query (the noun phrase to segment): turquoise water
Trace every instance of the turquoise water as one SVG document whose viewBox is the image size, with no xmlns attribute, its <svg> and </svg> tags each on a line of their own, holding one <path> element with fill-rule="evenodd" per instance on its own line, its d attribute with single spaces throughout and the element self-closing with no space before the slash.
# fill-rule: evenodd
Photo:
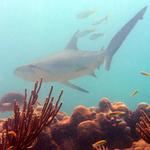
<svg viewBox="0 0 150 150">
<path fill-rule="evenodd" d="M 117 31 L 141 9 L 146 6 L 149 5 L 150 1 L 146 0 L 139 1 L 135 0 L 87 0 L 77 0 L 75 1 L 67 0 L 0 0 L 0 50 L 0 95 L 2 96 L 6 93 L 15 91 L 16 92 L 23 92 L 26 87 L 29 91 L 32 89 L 33 83 L 28 81 L 23 80 L 14 74 L 14 70 L 18 67 L 24 64 L 27 64 L 64 48 L 73 34 L 77 29 L 82 30 L 90 27 L 95 20 L 100 17 L 109 16 L 107 21 L 97 26 L 97 31 L 104 33 L 105 36 L 92 41 L 85 37 L 79 40 L 78 47 L 83 50 L 88 50 L 90 51 L 99 50 L 104 46 L 105 49 L 108 44 Z M 106 71 L 102 65 L 100 69 L 96 71 L 97 79 L 90 76 L 86 76 L 72 80 L 72 82 L 90 91 L 89 94 L 79 92 L 66 86 L 56 83 L 43 84 L 40 95 L 40 99 L 42 99 L 47 95 L 50 85 L 54 85 L 55 89 L 56 89 L 54 95 L 57 95 L 61 89 L 64 89 L 63 102 L 62 110 L 70 113 L 74 107 L 80 104 L 88 106 L 92 106 L 96 105 L 101 97 L 107 97 L 114 101 L 123 101 L 133 110 L 139 102 L 149 102 L 150 96 L 149 85 L 150 87 L 150 78 L 140 75 L 140 71 L 143 70 L 150 72 L 150 44 L 149 46 L 150 33 L 149 29 L 150 23 L 150 8 L 148 7 L 143 19 L 138 22 L 122 45 L 113 58 L 110 71 Z M 83 11 L 92 8 L 96 8 L 96 14 L 82 20 L 76 18 L 77 14 Z M 130 97 L 131 92 L 135 89 L 139 91 L 138 95 L 134 97 Z"/>
</svg>

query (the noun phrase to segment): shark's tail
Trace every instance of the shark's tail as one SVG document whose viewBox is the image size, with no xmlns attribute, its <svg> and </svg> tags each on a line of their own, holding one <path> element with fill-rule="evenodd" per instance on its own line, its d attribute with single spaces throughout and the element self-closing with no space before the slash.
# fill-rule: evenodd
<svg viewBox="0 0 150 150">
<path fill-rule="evenodd" d="M 113 55 L 107 54 L 109 53 L 104 53 L 104 67 L 108 72 L 110 70 L 110 66 L 112 61 Z"/>
<path fill-rule="evenodd" d="M 108 45 L 108 46 L 105 51 L 103 62 L 106 70 L 109 70 L 110 68 L 111 63 L 113 55 L 116 53 L 121 46 L 124 41 L 127 37 L 128 35 L 134 27 L 138 21 L 139 20 L 142 18 L 147 8 L 147 6 L 142 9 L 132 18 L 116 33 Z"/>
<path fill-rule="evenodd" d="M 100 54 L 100 58 L 99 56 L 100 60 L 99 64 L 103 64 L 105 69 L 108 71 L 110 70 L 111 63 L 112 61 L 113 55 L 109 54 L 107 50 L 103 48 L 102 47 Z"/>
</svg>

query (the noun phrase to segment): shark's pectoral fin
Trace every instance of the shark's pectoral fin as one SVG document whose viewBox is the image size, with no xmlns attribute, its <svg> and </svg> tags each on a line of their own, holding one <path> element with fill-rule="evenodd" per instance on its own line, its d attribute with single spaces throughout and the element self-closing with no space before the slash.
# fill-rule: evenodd
<svg viewBox="0 0 150 150">
<path fill-rule="evenodd" d="M 95 78 L 97 78 L 96 74 L 93 72 L 89 74 L 91 75 L 91 76 Z"/>
<path fill-rule="evenodd" d="M 64 81 L 66 82 L 61 82 L 64 84 L 72 88 L 82 92 L 89 93 L 89 91 L 78 86 L 73 84 L 73 83 L 68 82 L 70 81 Z"/>
</svg>

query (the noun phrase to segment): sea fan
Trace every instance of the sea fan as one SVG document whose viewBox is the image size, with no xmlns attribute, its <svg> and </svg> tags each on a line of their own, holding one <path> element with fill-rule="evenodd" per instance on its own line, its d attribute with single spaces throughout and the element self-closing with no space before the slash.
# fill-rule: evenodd
<svg viewBox="0 0 150 150">
<path fill-rule="evenodd" d="M 145 140 L 147 143 L 150 143 L 150 119 L 146 113 L 142 110 L 141 111 L 141 116 L 138 123 L 137 124 L 137 128 L 136 129 L 139 134 L 140 134 L 141 138 Z"/>
<path fill-rule="evenodd" d="M 32 147 L 37 137 L 41 132 L 45 126 L 49 125 L 53 120 L 57 114 L 61 107 L 62 103 L 59 102 L 61 97 L 63 93 L 63 91 L 62 90 L 55 104 L 53 101 L 55 97 L 51 97 L 52 91 L 53 91 L 53 87 L 51 87 L 48 97 L 46 99 L 40 116 L 37 116 L 34 112 L 35 108 L 34 107 L 36 104 L 38 100 L 38 94 L 40 90 L 42 82 L 42 78 L 40 82 L 36 82 L 34 88 L 31 93 L 29 100 L 27 102 L 27 90 L 25 90 L 25 95 L 24 104 L 22 109 L 21 110 L 16 102 L 14 104 L 14 115 L 13 117 L 8 119 L 4 124 L 4 128 L 3 132 L 1 136 L 1 150 L 26 150 Z"/>
</svg>

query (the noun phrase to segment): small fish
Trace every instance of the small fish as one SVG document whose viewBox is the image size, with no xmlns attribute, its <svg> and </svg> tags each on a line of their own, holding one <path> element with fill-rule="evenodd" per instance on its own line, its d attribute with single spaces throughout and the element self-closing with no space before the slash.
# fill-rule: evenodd
<svg viewBox="0 0 150 150">
<path fill-rule="evenodd" d="M 33 148 L 32 144 L 31 146 L 27 147 L 28 149 L 32 149 Z"/>
<path fill-rule="evenodd" d="M 113 105 L 124 105 L 124 103 L 122 102 L 117 102 L 113 103 Z"/>
<path fill-rule="evenodd" d="M 39 105 L 38 105 L 35 109 L 35 110 L 40 112 L 41 110 L 42 112 L 43 106 Z"/>
<path fill-rule="evenodd" d="M 1 105 L 5 107 L 6 105 L 6 107 L 11 106 L 11 103 L 4 103 Z"/>
<path fill-rule="evenodd" d="M 135 89 L 131 94 L 130 96 L 136 96 L 138 93 L 137 89 L 136 91 Z"/>
<path fill-rule="evenodd" d="M 16 138 L 17 134 L 16 136 L 16 132 L 12 131 L 8 131 L 8 135 L 11 135 Z"/>
<path fill-rule="evenodd" d="M 149 105 L 148 103 L 144 102 L 140 102 L 139 104 L 138 102 L 137 109 L 143 109 L 144 108 L 145 109 L 146 107 L 146 110 Z"/>
<path fill-rule="evenodd" d="M 92 144 L 92 147 L 96 149 L 96 150 L 100 150 L 100 149 L 103 145 L 107 143 L 107 141 L 105 140 L 101 140 L 99 141 L 95 142 L 97 143 Z"/>
<path fill-rule="evenodd" d="M 145 76 L 149 76 L 150 78 L 150 73 L 149 73 L 142 71 L 140 73 Z"/>
<path fill-rule="evenodd" d="M 13 150 L 14 148 L 14 146 L 10 146 L 10 147 L 6 149 L 8 150 Z"/>
<path fill-rule="evenodd" d="M 77 35 L 78 37 L 82 37 L 87 35 L 95 31 L 97 29 L 93 28 L 90 28 L 92 29 L 86 29 L 82 31 L 80 31 Z"/>
<path fill-rule="evenodd" d="M 104 17 L 99 19 L 96 21 L 91 24 L 93 25 L 98 25 L 102 23 L 103 22 L 108 20 L 108 16 L 104 16 Z"/>
<path fill-rule="evenodd" d="M 95 33 L 91 35 L 89 39 L 92 40 L 94 40 L 100 37 L 100 36 L 104 36 L 104 33 Z"/>
<path fill-rule="evenodd" d="M 113 111 L 115 112 L 110 112 L 108 115 L 111 117 L 121 116 L 125 114 L 125 112 L 119 111 Z"/>
<path fill-rule="evenodd" d="M 150 110 L 150 105 L 146 107 L 146 110 Z"/>
<path fill-rule="evenodd" d="M 79 19 L 83 19 L 88 17 L 96 13 L 96 10 L 94 9 L 91 9 L 84 11 L 78 14 L 77 17 Z"/>
</svg>

